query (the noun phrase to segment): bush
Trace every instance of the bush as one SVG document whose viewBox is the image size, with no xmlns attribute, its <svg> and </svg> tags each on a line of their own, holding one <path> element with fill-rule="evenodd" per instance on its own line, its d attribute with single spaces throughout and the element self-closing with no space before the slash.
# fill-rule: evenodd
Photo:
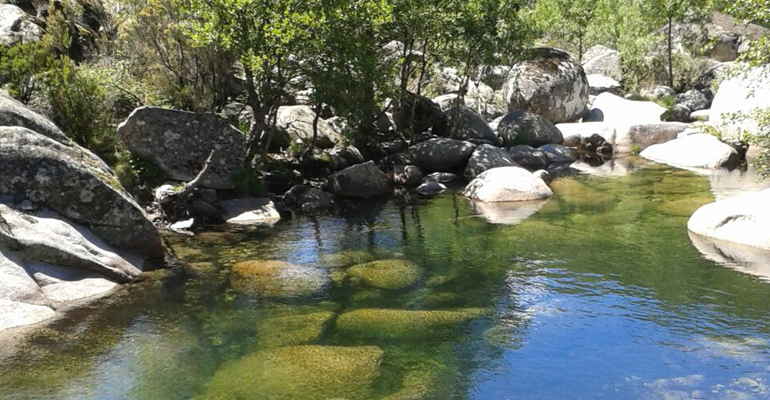
<svg viewBox="0 0 770 400">
<path fill-rule="evenodd" d="M 45 100 L 50 108 L 51 116 L 55 123 L 65 132 L 79 144 L 93 151 L 110 164 L 115 161 L 115 147 L 117 143 L 117 136 L 110 109 L 107 105 L 108 92 L 105 88 L 103 77 L 99 74 L 99 70 L 88 66 L 77 67 L 69 58 L 63 57 L 58 63 L 58 68 L 54 68 L 40 76 Z"/>
<path fill-rule="evenodd" d="M 28 103 L 37 89 L 36 75 L 50 69 L 55 62 L 54 53 L 47 45 L 41 42 L 18 44 L 11 47 L 0 46 L 0 82 L 11 96 L 24 103 Z"/>
</svg>

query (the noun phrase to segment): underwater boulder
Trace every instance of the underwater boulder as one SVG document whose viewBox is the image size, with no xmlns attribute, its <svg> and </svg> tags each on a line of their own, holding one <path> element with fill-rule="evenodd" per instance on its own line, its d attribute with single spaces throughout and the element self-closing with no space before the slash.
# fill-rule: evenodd
<svg viewBox="0 0 770 400">
<path fill-rule="evenodd" d="M 380 260 L 354 266 L 348 269 L 348 273 L 354 282 L 357 281 L 371 287 L 389 290 L 399 290 L 411 286 L 417 282 L 421 275 L 421 270 L 415 263 L 405 260 L 392 259 L 390 260 Z"/>
<path fill-rule="evenodd" d="M 259 322 L 257 328 L 257 343 L 260 348 L 265 348 L 280 347 L 290 345 L 310 344 L 320 339 L 324 331 L 325 327 L 334 315 L 334 313 L 329 311 L 321 311 L 295 315 L 284 315 L 267 318 Z"/>
<path fill-rule="evenodd" d="M 294 399 L 371 398 L 370 388 L 378 376 L 384 352 L 376 346 L 344 347 L 307 345 L 284 347 L 256 352 L 224 367 L 215 374 L 207 386 L 203 399 Z"/>
<path fill-rule="evenodd" d="M 250 260 L 237 263 L 231 268 L 230 283 L 237 292 L 269 298 L 297 298 L 314 297 L 322 294 L 331 282 L 326 270 L 318 268 L 297 265 L 281 261 L 267 260 Z"/>
<path fill-rule="evenodd" d="M 336 324 L 337 330 L 340 334 L 346 337 L 353 337 L 364 340 L 376 339 L 397 340 L 413 340 L 438 339 L 443 335 L 449 334 L 459 326 L 476 318 L 486 315 L 489 311 L 479 308 L 464 308 L 466 309 L 429 311 L 423 310 L 369 309 L 360 309 L 344 313 L 338 317 Z"/>
</svg>

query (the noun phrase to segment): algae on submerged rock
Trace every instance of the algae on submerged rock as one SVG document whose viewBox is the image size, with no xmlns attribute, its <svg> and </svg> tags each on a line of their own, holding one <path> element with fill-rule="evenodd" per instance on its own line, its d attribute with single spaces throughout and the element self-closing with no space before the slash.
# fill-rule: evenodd
<svg viewBox="0 0 770 400">
<path fill-rule="evenodd" d="M 354 281 L 359 281 L 366 285 L 371 287 L 389 290 L 399 290 L 414 285 L 420 277 L 421 271 L 419 267 L 411 261 L 395 259 L 389 260 L 381 260 L 355 266 L 348 269 L 348 273 Z"/>
<path fill-rule="evenodd" d="M 270 298 L 293 298 L 314 297 L 324 292 L 331 282 L 326 270 L 311 267 L 296 265 L 282 261 L 266 260 L 250 260 L 237 263 L 232 267 L 230 282 L 234 289 L 242 293 Z"/>
<path fill-rule="evenodd" d="M 320 339 L 328 323 L 334 315 L 334 313 L 325 311 L 304 314 L 277 316 L 259 321 L 257 328 L 257 343 L 260 348 L 267 348 L 291 345 L 310 344 Z"/>
<path fill-rule="evenodd" d="M 371 386 L 378 376 L 384 352 L 380 348 L 372 346 L 348 347 L 305 345 L 278 348 L 256 352 L 222 368 L 213 376 L 202 399 L 231 399 L 235 398 L 254 399 L 327 399 L 332 398 L 367 399 L 372 397 Z"/>
<path fill-rule="evenodd" d="M 440 335 L 444 334 L 464 323 L 487 314 L 488 310 L 480 308 L 465 308 L 467 309 L 426 311 L 421 310 L 371 309 L 361 309 L 344 313 L 337 318 L 337 332 L 345 337 L 349 337 L 361 339 L 386 339 L 407 340 L 438 339 Z"/>
</svg>

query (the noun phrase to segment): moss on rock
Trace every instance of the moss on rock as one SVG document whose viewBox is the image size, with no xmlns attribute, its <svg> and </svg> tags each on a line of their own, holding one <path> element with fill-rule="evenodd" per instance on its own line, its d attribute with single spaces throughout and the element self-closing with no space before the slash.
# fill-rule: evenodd
<svg viewBox="0 0 770 400">
<path fill-rule="evenodd" d="M 360 282 L 371 287 L 389 290 L 399 290 L 414 285 L 419 279 L 421 274 L 421 270 L 415 263 L 405 260 L 392 259 L 390 260 L 381 260 L 355 266 L 348 269 L 348 273 L 354 282 Z"/>
<path fill-rule="evenodd" d="M 337 319 L 337 330 L 342 336 L 362 339 L 386 339 L 407 340 L 436 339 L 462 324 L 479 317 L 488 314 L 487 310 L 479 308 L 465 308 L 467 309 L 426 311 L 420 310 L 368 309 L 362 309 L 344 313 Z"/>
<path fill-rule="evenodd" d="M 280 316 L 269 318 L 259 321 L 257 328 L 257 343 L 260 348 L 270 348 L 291 345 L 310 344 L 320 339 L 328 323 L 335 314 L 331 312 L 322 311 L 305 314 Z"/>
<path fill-rule="evenodd" d="M 377 257 L 373 254 L 367 251 L 357 250 L 349 250 L 336 253 L 324 255 L 320 257 L 320 261 L 323 266 L 329 268 L 344 268 L 359 264 L 370 262 L 376 260 Z"/>
<path fill-rule="evenodd" d="M 317 296 L 325 290 L 330 283 L 330 279 L 326 271 L 321 269 L 291 264 L 286 262 L 269 260 L 251 260 L 237 263 L 233 266 L 230 277 L 230 282 L 235 290 L 247 294 L 270 298 L 297 298 Z"/>
<path fill-rule="evenodd" d="M 378 376 L 384 352 L 375 346 L 346 347 L 306 345 L 276 348 L 256 352 L 224 367 L 217 372 L 209 383 L 203 399 L 327 399 L 331 398 L 364 399 L 372 397 L 371 386 Z"/>
<path fill-rule="evenodd" d="M 699 208 L 704 205 L 714 201 L 713 197 L 709 195 L 701 195 L 697 196 L 690 196 L 669 201 L 667 201 L 657 206 L 657 210 L 665 214 L 673 216 L 689 217 Z"/>
</svg>

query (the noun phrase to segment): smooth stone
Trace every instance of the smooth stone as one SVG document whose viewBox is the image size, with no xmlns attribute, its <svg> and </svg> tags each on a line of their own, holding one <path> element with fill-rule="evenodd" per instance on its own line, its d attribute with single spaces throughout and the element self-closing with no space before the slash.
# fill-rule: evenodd
<svg viewBox="0 0 770 400">
<path fill-rule="evenodd" d="M 524 169 L 519 167 L 502 167 L 488 170 L 479 175 L 465 187 L 463 195 L 472 199 L 484 202 L 500 202 L 541 200 L 551 197 L 553 193 L 543 180 Z"/>
<path fill-rule="evenodd" d="M 583 61 L 582 65 L 585 72 L 589 76 L 595 74 L 599 74 L 613 79 L 617 81 L 622 80 L 621 55 L 619 51 L 599 45 L 595 45 L 588 49 L 583 55 Z"/>
<path fill-rule="evenodd" d="M 51 318 L 55 316 L 55 311 L 50 307 L 19 302 L 0 299 L 0 332 L 8 329 L 35 324 Z"/>
<path fill-rule="evenodd" d="M 754 118 L 748 117 L 736 122 L 730 116 L 736 113 L 749 114 L 758 109 L 765 109 L 770 108 L 770 66 L 760 66 L 725 80 L 721 83 L 711 106 L 709 120 L 709 124 L 719 129 L 723 138 L 742 139 L 739 135 L 742 131 L 757 134 L 761 133 L 758 123 Z"/>
<path fill-rule="evenodd" d="M 747 193 L 706 205 L 698 209 L 688 221 L 688 231 L 708 238 L 770 250 L 770 206 L 770 188 L 761 191 Z"/>
<path fill-rule="evenodd" d="M 315 111 L 310 107 L 306 105 L 296 105 L 292 106 L 279 106 L 276 122 L 277 129 L 274 146 L 281 147 L 288 147 L 291 143 L 299 140 L 303 143 L 310 143 L 313 138 L 313 125 L 315 117 Z M 322 118 L 318 118 L 317 125 L 317 131 L 316 146 L 320 148 L 332 148 L 337 144 L 342 142 L 342 134 L 335 129 L 332 125 Z"/>
<path fill-rule="evenodd" d="M 448 188 L 445 185 L 441 183 L 433 181 L 429 181 L 422 184 L 416 188 L 417 193 L 421 195 L 428 196 L 436 196 L 440 194 Z"/>
<path fill-rule="evenodd" d="M 601 110 L 604 116 L 604 122 L 616 125 L 633 125 L 655 123 L 661 122 L 661 116 L 665 113 L 666 109 L 653 102 L 627 100 L 611 93 L 602 93 L 597 96 L 592 105 L 592 108 Z"/>
<path fill-rule="evenodd" d="M 465 166 L 476 147 L 477 146 L 467 141 L 444 138 L 433 138 L 412 146 L 406 152 L 414 162 L 424 173 L 435 172 L 447 172 Z"/>
<path fill-rule="evenodd" d="M 610 77 L 598 74 L 588 74 L 587 77 L 591 95 L 598 95 L 607 92 L 615 94 L 619 92 L 621 88 L 621 84 L 616 80 Z"/>
<path fill-rule="evenodd" d="M 641 156 L 650 160 L 681 168 L 707 169 L 732 168 L 740 164 L 740 157 L 735 149 L 711 135 L 700 133 L 679 138 L 665 143 L 652 145 L 641 152 Z"/>
<path fill-rule="evenodd" d="M 548 159 L 549 164 L 565 164 L 574 162 L 577 158 L 574 150 L 568 147 L 556 144 L 549 144 L 551 145 L 546 145 L 539 148 L 546 156 Z"/>
<path fill-rule="evenodd" d="M 223 211 L 223 218 L 227 223 L 237 225 L 268 225 L 272 226 L 280 220 L 280 215 L 271 200 L 266 198 L 243 198 L 223 201 L 218 204 Z"/>
<path fill-rule="evenodd" d="M 456 180 L 458 178 L 456 174 L 445 172 L 435 172 L 424 177 L 423 181 L 428 182 L 449 183 Z"/>
<path fill-rule="evenodd" d="M 502 140 L 504 146 L 509 147 L 519 145 L 526 145 L 537 147 L 548 144 L 560 144 L 564 139 L 561 131 L 551 122 L 536 114 L 520 110 L 515 110 L 505 116 L 498 126 L 497 130 L 498 134 Z"/>
<path fill-rule="evenodd" d="M 309 313 L 285 315 L 267 318 L 258 322 L 257 327 L 257 343 L 260 348 L 270 348 L 294 345 L 311 344 L 318 341 L 321 337 L 325 327 L 330 321 L 334 317 L 334 313 L 329 311 L 318 311 Z"/>
</svg>

